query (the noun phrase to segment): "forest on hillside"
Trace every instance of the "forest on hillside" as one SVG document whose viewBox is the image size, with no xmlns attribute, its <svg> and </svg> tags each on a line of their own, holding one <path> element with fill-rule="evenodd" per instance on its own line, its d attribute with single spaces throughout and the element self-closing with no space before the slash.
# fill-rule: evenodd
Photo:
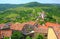
<svg viewBox="0 0 60 39">
<path fill-rule="evenodd" d="M 21 4 L 21 5 L 12 5 L 13 6 L 9 5 L 9 6 L 8 5 L 5 5 L 2 7 L 1 5 L 3 4 L 0 4 L 1 7 L 3 8 L 0 8 L 0 23 L 8 23 L 8 22 L 14 22 L 15 23 L 15 22 L 19 22 L 22 23 L 22 22 L 27 22 L 27 21 L 35 21 L 37 17 L 39 16 L 39 13 L 43 11 L 45 12 L 46 16 L 44 20 L 45 20 L 45 22 L 49 21 L 49 22 L 57 22 L 57 23 L 60 23 L 60 14 L 59 14 L 60 13 L 60 7 L 59 7 L 60 5 L 57 4 L 57 5 L 54 4 L 54 5 L 51 4 L 49 5 L 49 4 L 40 4 L 40 3 L 35 3 L 35 2 L 27 3 L 27 4 Z M 4 6 L 5 6 L 5 7 Z M 8 6 L 8 7 L 7 6 Z M 4 8 L 3 7 L 4 7 Z"/>
</svg>

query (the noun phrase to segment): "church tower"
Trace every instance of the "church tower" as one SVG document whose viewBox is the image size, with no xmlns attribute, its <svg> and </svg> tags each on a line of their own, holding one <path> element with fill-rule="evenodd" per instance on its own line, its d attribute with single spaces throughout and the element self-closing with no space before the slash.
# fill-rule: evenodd
<svg viewBox="0 0 60 39">
<path fill-rule="evenodd" d="M 38 24 L 40 21 L 40 19 L 43 23 L 44 22 L 45 14 L 43 10 L 42 12 L 37 13 L 39 14 L 39 15 L 35 21 L 35 22 L 34 26 L 38 26 Z"/>
</svg>

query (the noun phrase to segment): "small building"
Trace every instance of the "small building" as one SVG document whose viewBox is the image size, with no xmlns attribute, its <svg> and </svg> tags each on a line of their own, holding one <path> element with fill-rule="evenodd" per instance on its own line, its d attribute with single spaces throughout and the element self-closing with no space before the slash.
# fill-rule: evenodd
<svg viewBox="0 0 60 39">
<path fill-rule="evenodd" d="M 6 26 L 6 24 L 0 24 L 0 39 L 3 39 L 5 37 L 9 37 L 10 38 L 12 34 L 12 29 L 11 31 L 10 26 Z"/>
<path fill-rule="evenodd" d="M 44 34 L 47 38 L 48 31 L 48 27 L 52 27 L 54 30 L 58 38 L 60 39 L 60 24 L 48 22 L 47 23 L 46 22 L 44 26 L 36 23 L 34 21 L 30 21 L 28 22 L 20 23 L 16 22 L 18 23 L 14 23 L 9 26 L 10 25 L 6 26 L 6 24 L 0 24 L 0 38 L 5 37 L 3 36 L 11 37 L 13 31 L 16 30 L 20 31 L 25 35 L 31 34 L 34 33 L 39 33 Z"/>
</svg>

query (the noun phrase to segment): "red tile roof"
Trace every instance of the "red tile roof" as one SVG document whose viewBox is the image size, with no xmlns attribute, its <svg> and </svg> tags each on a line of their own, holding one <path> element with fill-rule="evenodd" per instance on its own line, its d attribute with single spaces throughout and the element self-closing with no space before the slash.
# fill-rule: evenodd
<svg viewBox="0 0 60 39">
<path fill-rule="evenodd" d="M 50 26 L 54 27 L 55 26 L 60 26 L 60 24 L 55 23 L 47 22 L 45 25 L 49 27 Z"/>
<path fill-rule="evenodd" d="M 27 22 L 21 23 L 25 25 L 26 24 L 34 25 L 36 23 L 34 21 L 31 21 Z"/>
<path fill-rule="evenodd" d="M 31 21 L 30 22 L 22 23 L 18 23 L 18 22 L 10 26 L 11 29 L 16 30 L 22 30 L 25 24 L 29 24 L 34 25 L 35 22 Z"/>
<path fill-rule="evenodd" d="M 48 27 L 52 27 L 54 30 L 58 38 L 60 39 L 60 24 L 48 22 L 44 25 L 46 26 L 42 26 L 40 25 L 39 24 L 38 29 L 39 30 L 35 29 L 36 32 L 41 33 L 47 33 L 48 31 Z"/>
<path fill-rule="evenodd" d="M 6 24 L 0 24 L 0 28 L 3 28 L 5 25 Z"/>
<path fill-rule="evenodd" d="M 14 30 L 22 30 L 23 26 L 24 25 L 20 23 L 16 23 L 10 26 L 10 28 Z"/>
<path fill-rule="evenodd" d="M 38 25 L 38 27 L 33 30 L 36 32 L 43 33 L 47 33 L 48 29 L 49 26 L 54 28 L 55 33 L 57 34 L 58 38 L 60 38 L 60 24 L 48 22 L 44 25 L 46 26 Z M 34 21 L 30 21 L 28 22 L 24 23 L 26 22 L 22 23 L 13 23 L 10 27 L 10 29 L 17 30 L 22 30 L 25 24 L 29 24 L 34 25 L 36 23 Z M 2 27 L 6 24 L 0 24 L 0 27 Z M 7 32 L 11 32 L 13 31 L 6 31 Z M 10 34 L 8 33 L 9 35 L 10 37 L 11 35 L 11 33 Z M 6 36 L 6 35 L 5 34 L 5 36 Z M 4 31 L 4 32 L 5 32 L 5 31 Z"/>
<path fill-rule="evenodd" d="M 54 30 L 58 38 L 59 39 L 60 39 L 60 27 L 53 27 Z"/>
<path fill-rule="evenodd" d="M 49 26 L 53 28 L 58 38 L 59 39 L 60 39 L 60 24 L 48 22 L 47 21 L 46 26 L 49 27 Z"/>
<path fill-rule="evenodd" d="M 12 30 L 0 30 L 1 34 L 0 32 L 0 36 L 10 37 L 12 34 Z"/>
<path fill-rule="evenodd" d="M 41 33 L 47 33 L 48 28 L 46 27 L 48 26 L 43 26 L 39 25 L 37 29 L 35 29 L 36 32 Z"/>
</svg>

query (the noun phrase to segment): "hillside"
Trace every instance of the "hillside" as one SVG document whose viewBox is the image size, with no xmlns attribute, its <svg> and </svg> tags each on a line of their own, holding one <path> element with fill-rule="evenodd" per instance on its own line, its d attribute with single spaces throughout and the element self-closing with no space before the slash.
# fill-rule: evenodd
<svg viewBox="0 0 60 39">
<path fill-rule="evenodd" d="M 44 4 L 36 2 L 32 2 L 24 4 L 24 7 L 50 7 L 55 6 L 59 7 L 60 5 L 60 4 Z"/>
<path fill-rule="evenodd" d="M 29 21 L 33 20 L 31 21 L 35 21 L 36 19 L 39 15 L 38 13 L 42 12 L 43 11 L 44 11 L 46 15 L 45 20 L 45 22 L 49 21 L 50 22 L 56 22 L 56 20 L 59 24 L 60 22 L 60 16 L 59 12 L 60 14 L 60 9 L 59 5 L 47 4 L 43 4 L 35 2 L 31 2 L 31 3 L 24 4 L 14 5 L 6 4 L 8 5 L 4 4 L 2 6 L 0 3 L 0 7 L 1 5 L 0 9 L 2 12 L 0 12 L 0 23 L 4 23 L 13 22 L 20 22 L 20 23 Z M 4 8 L 3 9 L 3 7 L 4 7 Z"/>
<path fill-rule="evenodd" d="M 60 4 L 44 4 L 36 2 L 29 2 L 31 3 L 21 4 L 0 4 L 0 11 L 1 11 L 11 8 L 22 7 L 50 7 L 55 6 L 60 7 Z"/>
<path fill-rule="evenodd" d="M 0 11 L 2 11 L 10 8 L 14 8 L 23 6 L 23 4 L 0 4 Z"/>
</svg>

